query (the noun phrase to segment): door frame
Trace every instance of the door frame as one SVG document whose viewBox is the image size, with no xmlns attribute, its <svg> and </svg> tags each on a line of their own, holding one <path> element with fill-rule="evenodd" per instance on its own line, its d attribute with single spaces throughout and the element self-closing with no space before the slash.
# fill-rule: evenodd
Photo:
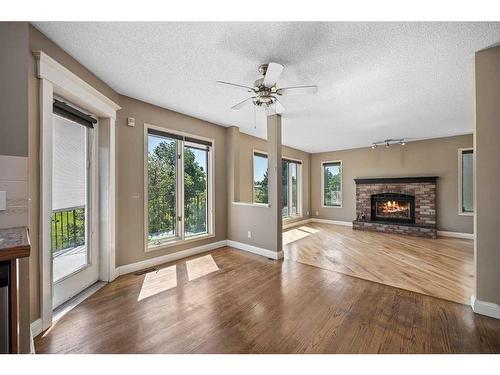
<svg viewBox="0 0 500 375">
<path fill-rule="evenodd" d="M 66 282 L 74 285 L 82 282 L 86 284 L 84 289 L 90 286 L 103 277 L 99 266 L 100 260 L 95 253 L 99 247 L 99 223 L 98 219 L 99 197 L 98 154 L 99 136 L 98 138 L 99 122 L 97 122 L 92 129 L 86 128 L 87 136 L 86 159 L 85 163 L 89 163 L 87 171 L 86 204 L 86 225 L 85 232 L 87 251 L 89 256 L 87 260 L 87 264 L 60 279 L 55 282 L 52 279 L 52 294 L 53 310 L 71 298 L 64 297 L 62 302 L 54 304 L 54 290 L 57 284 Z M 97 272 L 97 279 L 89 283 L 89 273 L 92 273 Z M 90 272 L 90 268 L 95 265 L 98 267 Z M 65 289 L 73 289 L 66 285 Z M 53 267 L 53 261 L 50 266 Z M 60 100 L 66 98 L 59 98 Z M 74 279 L 69 281 L 70 278 Z"/>
<path fill-rule="evenodd" d="M 60 96 L 78 106 L 82 107 L 99 117 L 99 131 L 96 160 L 97 182 L 98 207 L 94 211 L 99 213 L 97 229 L 99 233 L 98 238 L 98 245 L 100 252 L 99 280 L 112 281 L 117 275 L 115 260 L 115 224 L 115 127 L 116 113 L 121 107 L 74 74 L 42 51 L 33 51 L 37 67 L 36 75 L 39 79 L 40 89 L 39 93 L 40 117 L 40 232 L 39 236 L 40 280 L 40 312 L 42 324 L 42 330 L 49 328 L 53 321 L 52 290 L 51 221 L 52 203 L 53 108 L 52 110 L 54 96 Z"/>
</svg>

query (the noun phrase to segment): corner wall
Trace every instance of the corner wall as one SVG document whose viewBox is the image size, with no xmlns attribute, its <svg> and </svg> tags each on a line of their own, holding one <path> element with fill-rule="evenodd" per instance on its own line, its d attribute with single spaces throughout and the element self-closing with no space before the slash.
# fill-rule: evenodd
<svg viewBox="0 0 500 375">
<path fill-rule="evenodd" d="M 476 236 L 475 241 L 476 287 L 475 296 L 477 300 L 496 304 L 496 314 L 500 319 L 500 193 L 500 82 L 500 45 L 476 53 L 475 60 L 475 111 L 474 146 L 476 151 L 474 163 L 475 181 L 475 206 L 476 212 L 474 225 Z"/>
<path fill-rule="evenodd" d="M 473 147 L 472 135 L 457 136 L 409 142 L 404 146 L 379 147 L 375 149 L 363 148 L 312 154 L 311 159 L 311 217 L 323 219 L 352 222 L 356 217 L 355 187 L 354 178 L 379 177 L 438 176 L 437 187 L 437 230 L 467 233 L 473 233 L 473 216 L 458 215 L 458 149 Z M 342 160 L 342 208 L 322 207 L 321 196 L 321 162 L 334 160 Z"/>
<path fill-rule="evenodd" d="M 117 193 L 116 234 L 117 238 L 116 253 L 116 263 L 117 267 L 169 254 L 174 252 L 221 241 L 227 238 L 226 204 L 227 200 L 226 189 L 226 128 L 125 96 L 120 96 L 119 102 L 122 109 L 118 111 L 116 123 L 116 157 Z M 215 189 L 215 237 L 178 245 L 150 252 L 144 252 L 144 123 L 215 139 L 214 147 Z M 127 126 L 127 117 L 134 117 L 136 125 L 132 127 Z"/>
</svg>

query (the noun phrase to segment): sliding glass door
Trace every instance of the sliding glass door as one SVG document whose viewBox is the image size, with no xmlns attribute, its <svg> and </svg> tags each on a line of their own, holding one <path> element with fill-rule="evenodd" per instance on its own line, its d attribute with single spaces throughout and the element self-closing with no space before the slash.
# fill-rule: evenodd
<svg viewBox="0 0 500 375">
<path fill-rule="evenodd" d="M 98 277 L 98 254 L 92 243 L 94 227 L 92 210 L 95 206 L 92 202 L 94 194 L 93 162 L 92 164 L 93 150 L 94 119 L 65 103 L 57 101 L 54 104 L 53 127 L 52 195 L 51 236 L 53 303 L 54 308 L 75 295 L 96 281 Z"/>
</svg>

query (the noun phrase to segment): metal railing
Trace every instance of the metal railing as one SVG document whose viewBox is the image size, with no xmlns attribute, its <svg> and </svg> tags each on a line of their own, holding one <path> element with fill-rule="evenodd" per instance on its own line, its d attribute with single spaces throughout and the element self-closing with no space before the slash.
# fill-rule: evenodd
<svg viewBox="0 0 500 375">
<path fill-rule="evenodd" d="M 79 207 L 72 207 L 52 211 L 51 224 L 52 231 L 51 236 L 51 247 L 53 253 L 65 249 L 85 245 L 85 209 L 84 205 Z"/>
</svg>

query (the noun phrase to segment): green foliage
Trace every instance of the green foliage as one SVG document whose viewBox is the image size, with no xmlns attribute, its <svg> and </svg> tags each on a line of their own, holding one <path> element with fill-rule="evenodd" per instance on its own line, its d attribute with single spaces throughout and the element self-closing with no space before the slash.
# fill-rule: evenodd
<svg viewBox="0 0 500 375">
<path fill-rule="evenodd" d="M 149 240 L 175 236 L 176 218 L 176 145 L 176 141 L 165 141 L 158 144 L 148 156 L 148 193 L 149 199 L 148 203 L 149 221 Z M 185 218 L 184 222 L 186 235 L 207 232 L 207 171 L 196 162 L 194 152 L 189 147 L 185 147 L 184 152 L 184 210 Z"/>
<path fill-rule="evenodd" d="M 60 211 L 56 211 L 52 213 L 51 222 L 51 248 L 53 253 L 60 250 L 85 245 L 85 208 L 83 207 Z"/>
<path fill-rule="evenodd" d="M 268 174 L 267 169 L 264 174 L 263 179 L 260 181 L 255 181 L 254 184 L 254 199 L 255 203 L 262 203 L 267 204 L 268 202 Z"/>
</svg>

